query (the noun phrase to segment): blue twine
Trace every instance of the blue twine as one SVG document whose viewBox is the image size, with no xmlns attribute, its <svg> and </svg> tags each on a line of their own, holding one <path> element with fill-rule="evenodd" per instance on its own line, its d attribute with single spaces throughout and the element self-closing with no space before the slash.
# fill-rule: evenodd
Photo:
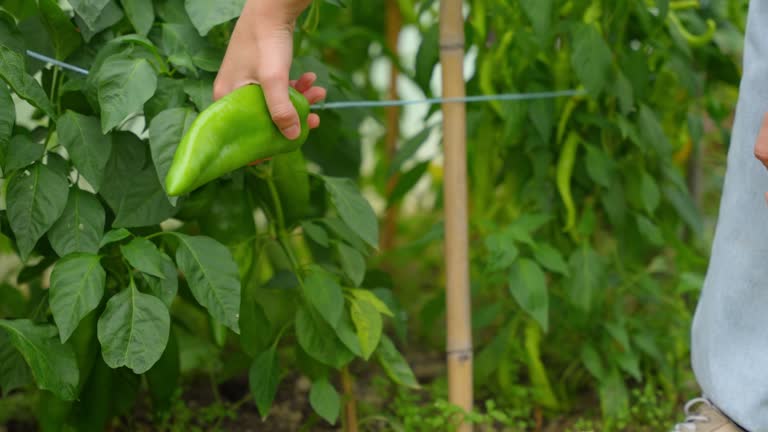
<svg viewBox="0 0 768 432">
<path fill-rule="evenodd" d="M 75 72 L 86 75 L 90 74 L 87 70 L 49 57 L 27 49 L 26 53 L 28 56 L 44 62 L 50 63 L 56 66 Z"/>
<path fill-rule="evenodd" d="M 328 109 L 370 108 L 404 106 L 424 104 L 461 103 L 468 103 L 498 101 L 514 101 L 548 99 L 581 95 L 587 94 L 585 90 L 570 90 L 522 93 L 509 93 L 489 95 L 480 95 L 451 98 L 440 98 L 440 97 L 411 100 L 358 101 L 326 102 L 310 106 L 313 109 L 319 110 Z M 27 49 L 26 54 L 31 57 L 83 75 L 88 75 L 90 71 L 61 61 Z"/>
</svg>

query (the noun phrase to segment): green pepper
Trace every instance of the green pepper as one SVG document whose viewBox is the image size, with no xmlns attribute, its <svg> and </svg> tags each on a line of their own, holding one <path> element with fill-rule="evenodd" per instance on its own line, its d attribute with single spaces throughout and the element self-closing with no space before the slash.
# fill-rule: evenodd
<svg viewBox="0 0 768 432">
<path fill-rule="evenodd" d="M 309 110 L 309 103 L 303 95 L 293 88 L 289 88 L 289 96 L 301 119 L 301 136 L 293 141 L 286 138 L 272 121 L 262 89 L 257 85 L 248 85 L 238 89 L 212 104 L 197 117 L 183 138 L 177 149 L 165 182 L 168 195 L 177 196 L 187 193 L 209 182 L 256 160 L 267 158 L 297 150 L 305 141 L 309 132 L 307 121 Z"/>
<path fill-rule="evenodd" d="M 296 151 L 279 155 L 272 159 L 272 177 L 280 202 L 285 225 L 289 227 L 308 215 L 310 207 L 310 183 L 305 161 L 301 151 Z"/>
<path fill-rule="evenodd" d="M 248 241 L 253 241 L 256 237 L 256 227 L 253 214 L 253 209 L 249 201 L 246 190 L 236 186 L 231 182 L 223 182 L 214 185 L 214 198 L 208 204 L 207 211 L 199 216 L 201 234 L 211 237 L 229 247 Z"/>
</svg>

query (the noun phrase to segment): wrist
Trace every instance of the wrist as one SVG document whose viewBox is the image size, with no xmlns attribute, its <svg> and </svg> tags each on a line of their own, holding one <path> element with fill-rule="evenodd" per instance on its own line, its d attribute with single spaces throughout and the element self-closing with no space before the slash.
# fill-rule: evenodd
<svg viewBox="0 0 768 432">
<path fill-rule="evenodd" d="M 283 25 L 288 24 L 292 25 L 301 13 L 311 4 L 312 0 L 248 0 L 243 11 L 243 15 L 251 15 L 260 19 L 266 20 L 278 23 Z"/>
</svg>

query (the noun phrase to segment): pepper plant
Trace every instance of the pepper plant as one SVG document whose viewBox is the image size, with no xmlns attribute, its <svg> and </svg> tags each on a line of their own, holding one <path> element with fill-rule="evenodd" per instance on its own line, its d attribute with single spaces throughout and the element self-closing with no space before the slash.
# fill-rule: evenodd
<svg viewBox="0 0 768 432">
<path fill-rule="evenodd" d="M 0 297 L 0 390 L 38 392 L 41 430 L 102 431 L 112 418 L 130 411 L 142 387 L 147 389 L 156 410 L 164 410 L 179 386 L 181 373 L 200 370 L 222 377 L 246 367 L 254 400 L 262 416 L 266 416 L 285 371 L 299 370 L 313 380 L 309 398 L 315 411 L 329 423 L 337 423 L 341 401 L 332 372 L 342 370 L 349 380 L 348 366 L 353 360 L 378 361 L 395 383 L 417 387 L 413 374 L 392 341 L 383 332 L 384 320 L 401 312 L 380 273 L 367 271 L 366 260 L 377 249 L 377 218 L 355 183 L 356 170 L 322 163 L 327 156 L 313 144 L 326 138 L 322 132 L 311 135 L 304 148 L 314 167 L 310 170 L 301 152 L 282 155 L 269 162 L 239 170 L 181 197 L 169 197 L 163 187 L 176 146 L 197 115 L 212 103 L 212 83 L 243 1 L 198 0 L 51 0 L 21 1 L 3 0 L 0 4 L 0 157 L 5 207 L 0 214 L 0 228 L 23 265 L 16 282 L 22 291 L 4 283 Z M 346 82 L 342 87 L 325 68 L 322 76 L 332 98 L 365 92 Z M 26 58 L 29 49 L 89 70 L 87 75 Z M 296 46 L 316 24 L 322 2 L 316 2 L 299 23 Z M 312 66 L 312 58 L 297 59 L 297 67 Z M 268 126 L 268 117 L 252 120 Z M 217 125 L 234 130 L 239 124 Z M 340 117 L 328 115 L 330 125 Z"/>
<path fill-rule="evenodd" d="M 597 394 L 608 426 L 629 415 L 630 389 L 642 382 L 663 393 L 665 402 L 674 407 L 683 397 L 688 375 L 688 335 L 692 310 L 705 268 L 708 248 L 704 234 L 708 224 L 691 192 L 702 189 L 699 159 L 707 143 L 727 140 L 727 106 L 739 81 L 738 57 L 746 6 L 744 1 L 714 2 L 651 0 L 523 0 L 511 2 L 476 0 L 468 2 L 467 48 L 474 53 L 467 94 L 489 94 L 579 89 L 584 93 L 572 97 L 523 101 L 501 101 L 468 105 L 468 139 L 476 354 L 475 376 L 479 397 L 493 397 L 505 404 L 555 413 L 572 409 L 587 394 Z M 409 22 L 424 34 L 413 69 L 404 71 L 427 96 L 438 56 L 437 25 L 423 19 Z M 432 299 L 420 302 L 423 326 L 430 329 L 442 314 L 443 292 L 435 289 Z M 429 160 L 412 165 L 399 181 L 405 188 L 430 175 Z M 431 244 L 427 236 L 403 254 L 405 260 L 430 256 Z M 421 219 L 416 231 L 440 234 L 439 218 Z M 396 160 L 417 150 L 424 136 L 418 136 L 401 147 Z M 422 10 L 431 11 L 438 2 L 418 2 Z M 443 335 L 424 333 L 421 337 L 440 340 Z M 440 173 L 431 178 L 439 189 Z"/>
</svg>

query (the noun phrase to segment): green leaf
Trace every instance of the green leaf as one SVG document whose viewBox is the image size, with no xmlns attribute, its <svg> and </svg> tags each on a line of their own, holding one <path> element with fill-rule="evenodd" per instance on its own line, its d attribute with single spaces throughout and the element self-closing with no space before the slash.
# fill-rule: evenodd
<svg viewBox="0 0 768 432">
<path fill-rule="evenodd" d="M 57 122 L 58 135 L 60 142 L 66 149 L 72 161 L 77 169 L 97 193 L 100 189 L 104 176 L 106 167 L 112 151 L 112 140 L 101 132 L 98 118 L 86 116 L 68 110 Z"/>
<path fill-rule="evenodd" d="M 7 318 L 13 318 L 22 317 L 27 313 L 28 305 L 27 297 L 22 292 L 20 288 L 10 284 L 10 283 L 5 282 L 0 284 L 0 298 L 4 299 L 0 305 L 0 314 Z M 23 283 L 18 281 L 21 275 L 17 279 L 17 285 L 21 285 Z"/>
<path fill-rule="evenodd" d="M 109 244 L 120 241 L 126 238 L 131 236 L 130 232 L 124 228 L 117 228 L 119 229 L 114 229 L 105 234 L 101 241 L 99 245 L 99 249 L 100 249 Z"/>
<path fill-rule="evenodd" d="M 669 155 L 672 151 L 672 148 L 659 120 L 656 114 L 651 108 L 644 104 L 642 104 L 639 111 L 638 122 L 639 133 L 644 143 L 647 148 L 653 148 L 659 156 Z"/>
<path fill-rule="evenodd" d="M 539 38 L 542 38 L 548 35 L 551 23 L 553 0 L 521 0 L 520 4 L 525 14 L 531 22 L 533 27 Z"/>
<path fill-rule="evenodd" d="M 211 238 L 202 236 L 194 237 L 178 233 L 173 234 L 180 240 L 176 255 L 176 260 L 179 267 L 186 277 L 193 295 L 200 304 L 205 307 L 214 319 L 239 334 L 239 317 L 241 286 L 237 266 L 229 250 L 223 245 Z"/>
<path fill-rule="evenodd" d="M 338 338 L 349 351 L 356 356 L 362 357 L 362 350 L 360 346 L 360 340 L 351 318 L 349 311 L 345 308 L 342 313 L 340 321 L 336 328 L 334 329 Z"/>
<path fill-rule="evenodd" d="M 365 257 L 355 249 L 342 242 L 336 242 L 336 249 L 338 253 L 342 269 L 349 279 L 353 282 L 354 286 L 359 287 L 365 277 L 366 267 Z"/>
<path fill-rule="evenodd" d="M 376 355 L 379 362 L 387 375 L 396 383 L 403 386 L 414 389 L 419 389 L 420 387 L 410 367 L 405 359 L 395 346 L 391 339 L 385 335 L 383 335 L 376 351 Z"/>
<path fill-rule="evenodd" d="M 196 117 L 196 113 L 190 109 L 186 108 L 173 108 L 160 112 L 152 121 L 149 128 L 149 138 L 152 157 L 159 182 L 165 192 L 165 179 L 172 164 L 176 149 L 184 134 L 188 129 Z M 175 205 L 177 197 L 169 198 L 170 202 Z"/>
<path fill-rule="evenodd" d="M 184 91 L 195 105 L 200 113 L 213 103 L 213 80 L 199 79 L 201 80 L 187 80 L 184 84 Z"/>
<path fill-rule="evenodd" d="M 593 377 L 600 381 L 603 380 L 605 372 L 603 364 L 599 354 L 595 348 L 590 344 L 586 344 L 582 346 L 580 356 L 584 365 Z"/>
<path fill-rule="evenodd" d="M 5 146 L 1 141 L 0 145 L 3 145 L 3 152 L 5 156 L 3 163 L 3 172 L 9 174 L 14 171 L 24 168 L 41 159 L 45 152 L 45 145 L 32 141 L 30 137 L 26 135 L 17 135 L 5 142 Z"/>
<path fill-rule="evenodd" d="M 594 296 L 600 288 L 604 272 L 604 265 L 599 255 L 592 249 L 588 246 L 584 245 L 573 253 L 570 258 L 569 262 L 571 270 L 571 276 L 567 281 L 567 289 L 571 302 L 583 310 L 588 312 L 592 306 Z"/>
<path fill-rule="evenodd" d="M 75 11 L 90 28 L 94 28 L 100 16 L 106 7 L 110 0 L 69 0 L 70 4 Z"/>
<path fill-rule="evenodd" d="M 530 120 L 544 143 L 550 143 L 554 131 L 555 119 L 555 106 L 553 100 L 549 99 L 535 99 L 529 102 L 529 106 L 528 113 Z M 531 89 L 533 91 L 545 91 L 548 89 L 538 86 Z"/>
<path fill-rule="evenodd" d="M 15 6 L 11 4 L 20 1 L 27 1 L 25 0 L 2 0 L 2 6 L 3 10 L 0 10 L 0 45 L 4 45 L 16 52 L 23 54 L 28 47 L 25 35 L 20 28 L 16 25 L 17 20 L 26 22 L 35 21 L 34 19 L 26 20 L 27 16 L 21 17 L 16 13 L 22 11 L 14 11 L 13 8 L 22 6 Z M 37 13 L 37 9 L 36 4 L 32 1 L 30 15 Z M 27 15 L 26 11 L 21 14 Z"/>
<path fill-rule="evenodd" d="M 106 170 L 110 175 L 105 177 L 100 193 L 115 213 L 116 217 L 112 225 L 114 227 L 140 227 L 158 224 L 172 216 L 177 211 L 169 202 L 166 195 L 159 182 L 157 174 L 153 165 L 147 163 L 147 145 L 131 133 L 121 132 L 114 135 L 113 148 Z"/>
<path fill-rule="evenodd" d="M 302 349 L 313 358 L 322 363 L 335 368 L 340 368 L 346 364 L 354 358 L 354 354 L 337 338 L 333 328 L 332 328 L 315 312 L 307 307 L 301 306 L 295 316 L 295 325 L 298 342 Z"/>
<path fill-rule="evenodd" d="M 657 246 L 663 246 L 664 242 L 661 230 L 651 220 L 641 214 L 636 215 L 636 220 L 640 234 L 650 243 Z"/>
<path fill-rule="evenodd" d="M 23 55 L 1 44 L 0 45 L 0 76 L 11 88 L 17 95 L 34 106 L 42 110 L 50 117 L 55 117 L 55 112 L 52 104 L 40 84 L 25 71 L 25 60 Z"/>
<path fill-rule="evenodd" d="M 613 174 L 617 164 L 601 149 L 593 145 L 586 145 L 587 150 L 586 163 L 587 172 L 594 181 L 600 185 L 607 188 L 610 187 L 613 180 Z"/>
<path fill-rule="evenodd" d="M 350 178 L 345 178 L 323 177 L 328 191 L 331 196 L 331 200 L 338 212 L 342 220 L 348 226 L 367 243 L 374 248 L 378 247 L 378 221 L 375 213 L 370 205 L 365 199 Z"/>
<path fill-rule="evenodd" d="M 121 252 L 130 265 L 142 272 L 161 279 L 165 278 L 163 259 L 161 252 L 157 248 L 151 241 L 143 237 L 135 237 L 132 241 L 125 245 L 120 246 Z"/>
<path fill-rule="evenodd" d="M 66 13 L 60 8 L 58 0 L 38 0 L 38 4 L 40 13 L 40 18 L 48 33 L 57 59 L 63 60 L 70 56 L 82 43 L 82 39 Z"/>
<path fill-rule="evenodd" d="M 100 32 L 111 27 L 121 21 L 125 17 L 123 12 L 114 0 L 107 0 L 107 4 L 103 9 L 94 22 L 90 23 L 86 22 L 80 15 L 75 15 L 75 22 L 86 42 L 90 42 L 93 37 Z"/>
<path fill-rule="evenodd" d="M 0 391 L 0 396 L 6 397 L 11 391 L 29 386 L 35 383 L 28 365 L 24 358 L 11 342 L 9 337 L 6 332 L 0 332 Z"/>
<path fill-rule="evenodd" d="M 261 305 L 252 298 L 256 296 L 256 293 L 244 291 L 241 301 L 241 307 L 239 324 L 241 332 L 240 337 L 240 344 L 242 349 L 251 357 L 255 357 L 271 343 L 273 329 L 270 321 Z"/>
<path fill-rule="evenodd" d="M 328 234 L 322 226 L 316 222 L 312 221 L 305 221 L 300 224 L 305 235 L 315 242 L 321 246 L 325 247 L 329 247 L 330 245 Z"/>
<path fill-rule="evenodd" d="M 485 246 L 488 251 L 487 266 L 488 270 L 492 272 L 506 269 L 514 263 L 519 254 L 519 250 L 514 244 L 514 239 L 510 234 L 509 230 L 504 230 L 492 233 L 485 238 Z"/>
<path fill-rule="evenodd" d="M 337 422 L 341 406 L 341 400 L 339 395 L 335 388 L 330 384 L 326 377 L 313 381 L 310 391 L 309 397 L 310 405 L 317 414 L 331 424 L 335 424 Z"/>
<path fill-rule="evenodd" d="M 157 86 L 157 75 L 151 64 L 146 59 L 132 59 L 119 54 L 109 58 L 104 62 L 96 73 L 98 99 L 101 111 L 101 122 L 102 132 L 106 133 L 122 123 L 128 116 L 142 110 L 143 106 L 155 93 Z"/>
<path fill-rule="evenodd" d="M 356 233 L 351 230 L 349 226 L 339 219 L 331 217 L 328 217 L 321 219 L 322 223 L 331 231 L 328 233 L 333 235 L 340 240 L 345 242 L 354 248 L 359 252 L 367 255 L 369 248 L 365 243 Z"/>
<path fill-rule="evenodd" d="M 185 0 L 185 7 L 191 21 L 198 30 L 200 35 L 204 36 L 215 26 L 233 19 L 239 16 L 247 0 L 219 0 L 215 2 L 211 2 L 208 0 Z"/>
<path fill-rule="evenodd" d="M 103 296 L 106 282 L 106 271 L 100 266 L 100 256 L 89 254 L 72 254 L 58 261 L 51 272 L 50 301 L 51 312 L 59 330 L 59 334 L 62 344 L 66 342 L 77 328 L 81 320 L 98 306 Z"/>
<path fill-rule="evenodd" d="M 10 140 L 16 119 L 16 112 L 14 103 L 10 92 L 5 84 L 0 83 L 0 148 L 5 147 L 5 144 Z M 0 153 L 0 166 L 5 166 L 5 152 Z"/>
<path fill-rule="evenodd" d="M 185 86 L 188 80 L 174 79 L 162 76 L 158 78 L 157 89 L 155 93 L 144 105 L 144 112 L 147 122 L 150 126 L 155 117 L 165 110 L 173 108 L 183 107 L 187 101 L 187 96 L 184 91 Z"/>
<path fill-rule="evenodd" d="M 146 280 L 150 293 L 161 300 L 169 309 L 178 291 L 178 272 L 174 263 L 170 257 L 164 253 L 160 253 L 162 264 L 163 278 L 155 277 L 144 273 L 144 279 Z"/>
<path fill-rule="evenodd" d="M 667 201 L 675 208 L 677 212 L 686 223 L 695 233 L 700 234 L 704 228 L 701 214 L 689 193 L 677 187 L 670 185 L 665 185 L 663 189 L 664 195 Z"/>
<path fill-rule="evenodd" d="M 407 140 L 399 147 L 388 168 L 388 177 L 400 171 L 404 163 L 410 159 L 421 147 L 427 140 L 434 129 L 434 127 L 426 127 L 417 134 Z"/>
<path fill-rule="evenodd" d="M 152 0 L 121 0 L 126 15 L 133 26 L 137 33 L 143 36 L 147 36 L 155 20 L 153 4 Z"/>
<path fill-rule="evenodd" d="M 544 267 L 552 271 L 560 273 L 564 275 L 569 275 L 569 270 L 568 265 L 560 252 L 549 244 L 545 243 L 537 243 L 533 250 L 536 260 Z"/>
<path fill-rule="evenodd" d="M 161 357 L 168 343 L 170 327 L 170 317 L 167 307 L 156 297 L 139 292 L 132 281 L 128 287 L 112 297 L 107 303 L 106 307 L 98 322 L 97 331 L 104 361 L 113 369 L 124 366 L 130 368 L 135 374 L 142 374 L 150 369 Z"/>
<path fill-rule="evenodd" d="M 653 214 L 658 207 L 661 198 L 661 194 L 655 180 L 647 172 L 643 172 L 641 179 L 641 187 L 642 201 L 645 209 L 649 214 Z"/>
<path fill-rule="evenodd" d="M 200 36 L 191 25 L 168 23 L 162 24 L 162 43 L 163 49 L 168 56 L 168 60 L 176 67 L 190 75 L 197 77 L 198 73 L 193 61 L 188 44 L 190 35 L 198 40 Z"/>
<path fill-rule="evenodd" d="M 383 326 L 382 319 L 377 307 L 365 300 L 353 299 L 350 305 L 350 315 L 357 331 L 357 335 L 360 342 L 362 357 L 367 361 L 375 350 L 378 345 L 382 335 Z"/>
<path fill-rule="evenodd" d="M 99 250 L 105 224 L 105 210 L 96 196 L 73 186 L 70 190 L 66 206 L 61 216 L 51 228 L 48 234 L 48 238 L 54 251 L 61 257 L 77 252 L 90 253 L 95 253 Z"/>
<path fill-rule="evenodd" d="M 512 295 L 523 310 L 533 317 L 541 326 L 545 332 L 548 330 L 549 300 L 545 275 L 537 263 L 527 258 L 524 258 L 517 261 L 512 267 L 509 276 L 509 288 Z"/>
<path fill-rule="evenodd" d="M 631 81 L 620 71 L 617 74 L 616 80 L 614 84 L 614 91 L 617 97 L 622 114 L 626 116 L 634 109 L 634 92 Z"/>
<path fill-rule="evenodd" d="M 37 7 L 36 2 L 31 2 L 27 0 L 3 0 L 2 8 L 9 12 L 19 20 L 23 20 L 33 15 L 37 12 Z M 0 42 L 2 42 L 1 38 Z"/>
<path fill-rule="evenodd" d="M 16 241 L 22 261 L 26 261 L 37 242 L 54 224 L 62 214 L 66 206 L 69 189 L 67 180 L 64 176 L 44 165 L 37 163 L 28 169 L 15 175 L 8 183 L 7 212 L 10 225 L 16 237 Z"/>
<path fill-rule="evenodd" d="M 425 94 L 431 94 L 431 79 L 436 65 L 439 61 L 440 50 L 439 49 L 439 25 L 435 24 L 426 30 L 416 56 L 415 69 L 415 81 Z"/>
<path fill-rule="evenodd" d="M 309 303 L 316 308 L 325 321 L 329 323 L 331 327 L 336 328 L 342 313 L 344 302 L 344 298 L 342 288 L 334 278 L 333 276 L 321 268 L 315 267 L 309 273 L 305 280 L 302 288 L 305 296 Z"/>
<path fill-rule="evenodd" d="M 598 390 L 602 412 L 605 417 L 615 418 L 629 410 L 629 394 L 624 379 L 614 366 L 604 375 L 604 378 L 600 381 Z"/>
<path fill-rule="evenodd" d="M 60 343 L 56 328 L 52 325 L 44 325 L 36 324 L 29 320 L 0 320 L 0 328 L 5 329 L 12 344 L 24 358 L 39 388 L 50 391 L 61 399 L 69 401 L 74 400 L 77 396 L 77 389 L 79 378 L 79 373 L 75 356 L 70 346 Z"/>
<path fill-rule="evenodd" d="M 362 289 L 352 289 L 351 292 L 356 299 L 367 302 L 374 306 L 379 313 L 386 315 L 390 317 L 394 317 L 394 314 L 388 305 L 373 292 L 368 290 Z"/>
<path fill-rule="evenodd" d="M 402 201 L 406 194 L 412 190 L 427 171 L 431 161 L 425 161 L 419 163 L 401 175 L 389 196 L 387 202 L 388 209 Z"/>
<path fill-rule="evenodd" d="M 584 24 L 579 24 L 575 26 L 573 33 L 573 48 L 571 61 L 576 75 L 593 97 L 597 97 L 603 89 L 607 81 L 608 73 L 611 66 L 611 53 L 610 49 L 598 30 L 594 25 Z"/>
<path fill-rule="evenodd" d="M 204 47 L 192 55 L 193 64 L 203 71 L 210 72 L 217 72 L 220 68 L 223 61 L 224 51 L 212 45 L 206 44 Z"/>
<path fill-rule="evenodd" d="M 249 370 L 249 382 L 251 391 L 262 419 L 267 417 L 276 394 L 278 385 L 280 380 L 280 371 L 276 349 L 273 347 L 257 355 Z"/>
</svg>

